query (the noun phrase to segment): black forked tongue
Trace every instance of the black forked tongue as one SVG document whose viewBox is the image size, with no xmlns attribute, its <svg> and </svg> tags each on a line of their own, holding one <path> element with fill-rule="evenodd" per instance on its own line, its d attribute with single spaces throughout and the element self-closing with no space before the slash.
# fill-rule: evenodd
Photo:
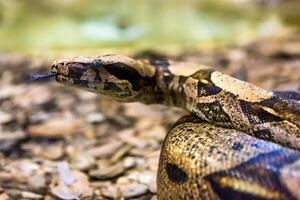
<svg viewBox="0 0 300 200">
<path fill-rule="evenodd" d="M 49 72 L 45 74 L 32 74 L 30 80 L 34 81 L 37 80 L 48 78 L 55 76 L 59 73 L 57 72 L 49 71 L 51 72 Z"/>
</svg>

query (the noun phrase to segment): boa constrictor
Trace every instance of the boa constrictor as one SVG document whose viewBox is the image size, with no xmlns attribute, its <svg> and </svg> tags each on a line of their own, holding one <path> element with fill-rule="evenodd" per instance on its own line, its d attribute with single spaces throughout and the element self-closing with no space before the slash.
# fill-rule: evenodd
<svg viewBox="0 0 300 200">
<path fill-rule="evenodd" d="M 189 111 L 192 115 L 184 117 L 177 122 L 167 135 L 162 148 L 157 178 L 158 190 L 157 199 L 244 199 L 300 199 L 300 94 L 295 92 L 274 92 L 263 89 L 249 83 L 244 82 L 202 65 L 189 63 L 174 62 L 164 59 L 134 59 L 120 55 L 107 55 L 92 58 L 80 57 L 56 61 L 51 68 L 58 82 L 107 96 L 121 102 L 142 102 L 148 104 L 161 104 L 180 107 Z"/>
</svg>

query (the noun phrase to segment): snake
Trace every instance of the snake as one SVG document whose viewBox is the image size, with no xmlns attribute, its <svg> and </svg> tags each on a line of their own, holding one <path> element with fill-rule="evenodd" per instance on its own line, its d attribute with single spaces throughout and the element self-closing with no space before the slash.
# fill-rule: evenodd
<svg viewBox="0 0 300 200">
<path fill-rule="evenodd" d="M 51 75 L 60 83 L 110 97 L 111 99 L 121 102 L 139 102 L 147 104 L 160 104 L 186 109 L 190 114 L 179 119 L 168 132 L 163 142 L 157 175 L 157 196 L 158 200 L 195 199 L 213 200 L 218 199 L 239 199 L 243 200 L 258 199 L 300 199 L 300 93 L 295 91 L 271 91 L 237 79 L 207 66 L 195 63 L 182 62 L 169 60 L 165 58 L 133 58 L 122 55 L 109 54 L 95 57 L 79 57 L 67 58 L 55 61 L 51 68 Z"/>
</svg>

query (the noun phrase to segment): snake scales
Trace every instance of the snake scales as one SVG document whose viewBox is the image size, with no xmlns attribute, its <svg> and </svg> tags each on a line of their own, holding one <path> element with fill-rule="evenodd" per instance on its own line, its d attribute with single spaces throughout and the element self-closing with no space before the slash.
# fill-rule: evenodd
<svg viewBox="0 0 300 200">
<path fill-rule="evenodd" d="M 202 65 L 187 63 L 174 62 L 163 59 L 154 60 L 150 59 L 138 60 L 120 55 L 106 55 L 93 58 L 83 57 L 61 60 L 54 63 L 52 69 L 57 81 L 63 84 L 80 88 L 99 94 L 105 95 L 122 102 L 130 102 L 137 101 L 149 104 L 161 104 L 180 107 L 189 111 L 192 115 L 184 117 L 177 122 L 167 135 L 162 148 L 157 179 L 158 189 L 158 199 L 279 199 L 300 199 L 300 94 L 295 92 L 274 92 L 262 89 L 249 83 L 238 80 Z"/>
</svg>

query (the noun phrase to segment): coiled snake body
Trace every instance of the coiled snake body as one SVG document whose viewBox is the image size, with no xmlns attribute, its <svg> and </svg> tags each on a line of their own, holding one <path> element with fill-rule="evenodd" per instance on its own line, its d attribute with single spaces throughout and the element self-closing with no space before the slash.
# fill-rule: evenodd
<svg viewBox="0 0 300 200">
<path fill-rule="evenodd" d="M 162 148 L 157 178 L 158 188 L 158 199 L 296 199 L 300 199 L 300 94 L 293 92 L 274 92 L 262 89 L 249 83 L 238 80 L 202 65 L 186 63 L 178 63 L 166 60 L 138 60 L 119 55 L 107 55 L 93 58 L 81 57 L 57 61 L 53 64 L 52 68 L 58 82 L 108 96 L 118 101 L 125 102 L 137 101 L 149 104 L 161 104 L 180 107 L 189 111 L 192 115 L 184 117 L 177 122 L 167 135 Z"/>
</svg>

